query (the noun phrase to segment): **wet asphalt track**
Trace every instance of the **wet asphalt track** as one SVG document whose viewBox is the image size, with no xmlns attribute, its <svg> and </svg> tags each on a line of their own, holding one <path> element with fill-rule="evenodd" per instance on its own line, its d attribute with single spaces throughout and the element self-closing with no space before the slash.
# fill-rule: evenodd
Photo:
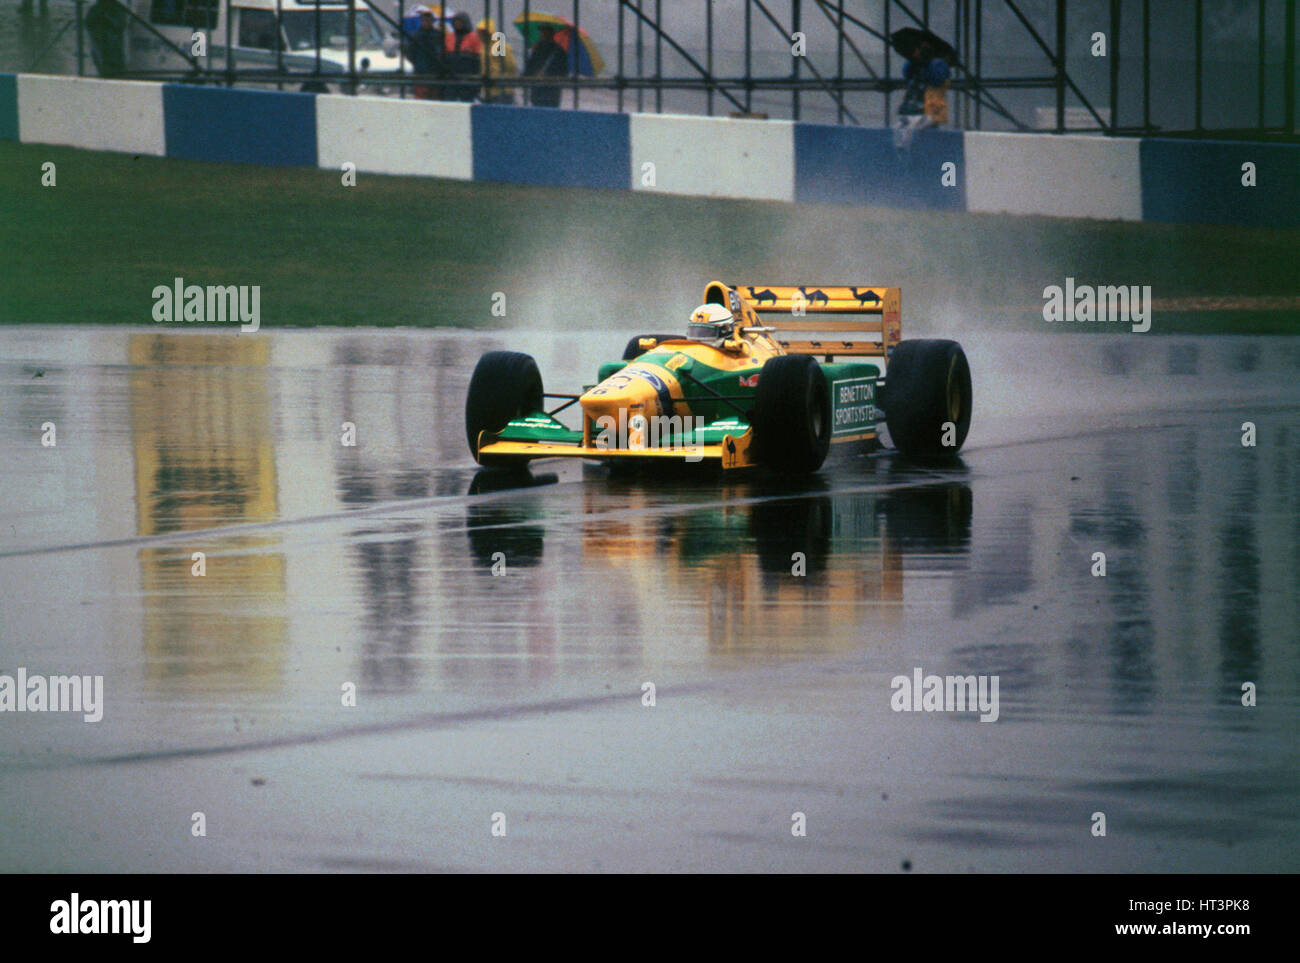
<svg viewBox="0 0 1300 963">
<path fill-rule="evenodd" d="M 526 488 L 477 474 L 465 447 L 460 409 L 472 361 L 491 346 L 531 350 L 553 391 L 579 384 L 632 333 L 490 336 L 450 332 L 265 332 L 255 337 L 114 329 L 13 328 L 0 331 L 0 672 L 103 674 L 107 707 L 97 725 L 55 714 L 0 714 L 0 871 L 588 870 L 1244 871 L 1300 869 L 1300 658 L 1300 340 L 962 334 L 975 376 L 975 422 L 960 466 L 908 467 L 887 454 L 838 456 L 810 482 L 712 476 L 618 477 L 573 463 L 538 463 Z M 998 675 L 1001 717 L 890 711 L 891 677 L 923 672 Z M 1257 424 L 1258 447 L 1241 447 L 1241 422 Z M 1258 707 L 1241 707 L 1242 682 L 1258 685 Z M 57 425 L 57 448 L 39 445 L 45 421 Z M 339 444 L 343 421 L 357 425 L 357 446 Z M 1095 551 L 1107 553 L 1107 577 L 1090 575 Z M 806 814 L 807 837 L 791 836 L 793 812 Z M 507 836 L 490 835 L 492 813 L 505 813 Z M 192 813 L 205 813 L 207 837 L 191 835 Z M 340 705 L 345 682 L 357 685 L 357 707 Z M 807 575 L 791 575 L 792 553 L 806 553 Z M 1107 814 L 1106 838 L 1089 833 L 1097 811 Z M 657 706 L 642 706 L 642 683 L 657 686 Z M 206 552 L 206 576 L 190 574 L 195 551 Z"/>
</svg>

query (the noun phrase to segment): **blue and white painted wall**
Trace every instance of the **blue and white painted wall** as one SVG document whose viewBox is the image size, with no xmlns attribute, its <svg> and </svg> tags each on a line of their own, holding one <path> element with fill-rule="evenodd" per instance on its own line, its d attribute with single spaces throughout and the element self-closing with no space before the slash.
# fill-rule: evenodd
<svg viewBox="0 0 1300 963">
<path fill-rule="evenodd" d="M 889 130 L 671 115 L 622 114 L 323 95 L 35 75 L 0 75 L 0 139 L 189 159 L 337 169 L 349 161 L 361 172 L 763 200 L 1180 223 L 1300 226 L 1300 147 L 1296 145 L 930 130 L 920 133 L 906 153 L 894 149 Z"/>
</svg>

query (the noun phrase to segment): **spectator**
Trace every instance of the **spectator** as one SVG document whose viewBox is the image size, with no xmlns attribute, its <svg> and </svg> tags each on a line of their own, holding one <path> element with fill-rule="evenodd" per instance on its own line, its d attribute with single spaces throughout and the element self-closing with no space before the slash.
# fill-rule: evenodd
<svg viewBox="0 0 1300 963">
<path fill-rule="evenodd" d="M 509 43 L 502 39 L 500 53 L 494 53 L 493 35 L 496 31 L 495 22 L 490 18 L 485 18 L 477 24 L 477 34 L 483 50 L 483 74 L 493 82 L 483 87 L 482 100 L 486 103 L 515 104 L 514 88 L 498 84 L 502 78 L 518 76 L 518 66 L 512 49 Z"/>
<path fill-rule="evenodd" d="M 457 77 L 479 76 L 483 68 L 482 58 L 483 48 L 478 35 L 474 32 L 470 17 L 465 12 L 457 12 L 452 19 L 452 31 L 445 35 L 446 66 Z M 479 84 L 458 84 L 445 88 L 444 100 L 474 101 L 479 91 Z"/>
<path fill-rule="evenodd" d="M 947 123 L 947 87 L 950 75 L 950 68 L 946 60 L 936 55 L 929 42 L 921 42 L 914 48 L 903 67 L 903 77 L 908 84 L 903 101 L 899 109 L 894 139 L 895 147 L 909 148 L 913 134 L 926 127 Z"/>
<path fill-rule="evenodd" d="M 86 15 L 85 28 L 90 39 L 92 56 L 101 77 L 118 77 L 125 73 L 124 39 L 127 20 L 126 10 L 115 0 L 97 0 Z"/>
<path fill-rule="evenodd" d="M 452 19 L 452 32 L 446 35 L 446 52 L 450 53 L 463 52 L 478 54 L 482 53 L 482 44 L 479 37 L 472 28 L 470 17 L 464 11 L 455 13 Z"/>
<path fill-rule="evenodd" d="M 948 123 L 948 107 L 947 92 L 951 70 L 949 64 L 943 59 L 935 58 L 925 67 L 925 96 L 924 101 L 925 113 L 933 126 L 940 126 Z"/>
<path fill-rule="evenodd" d="M 444 31 L 436 25 L 432 10 L 426 6 L 418 6 L 415 11 L 419 14 L 419 26 L 415 34 L 405 42 L 406 55 L 416 75 L 442 75 L 444 71 L 442 60 L 442 53 L 444 42 Z M 428 100 L 439 99 L 437 89 L 426 84 L 413 84 L 412 91 L 415 98 Z"/>
<path fill-rule="evenodd" d="M 530 49 L 525 65 L 524 72 L 527 77 L 563 77 L 568 75 L 568 53 L 554 40 L 555 30 L 552 24 L 541 24 L 539 28 L 540 40 Z M 533 106 L 550 107 L 559 107 L 562 89 L 557 85 L 540 85 L 531 88 L 530 101 Z"/>
</svg>

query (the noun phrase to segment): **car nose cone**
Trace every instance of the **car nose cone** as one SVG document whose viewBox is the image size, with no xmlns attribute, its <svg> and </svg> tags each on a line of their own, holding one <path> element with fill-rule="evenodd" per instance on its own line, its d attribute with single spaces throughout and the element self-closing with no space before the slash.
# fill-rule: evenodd
<svg viewBox="0 0 1300 963">
<path fill-rule="evenodd" d="M 618 371 L 584 394 L 580 402 L 588 416 L 594 420 L 606 415 L 615 419 L 631 417 L 635 412 L 650 417 L 660 414 L 674 414 L 675 401 L 671 384 L 674 380 L 670 374 L 652 365 L 634 363 Z"/>
</svg>

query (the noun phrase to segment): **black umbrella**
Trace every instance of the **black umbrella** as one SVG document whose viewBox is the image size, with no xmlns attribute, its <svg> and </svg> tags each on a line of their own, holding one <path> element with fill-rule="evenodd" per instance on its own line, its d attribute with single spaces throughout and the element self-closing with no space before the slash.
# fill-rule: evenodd
<svg viewBox="0 0 1300 963">
<path fill-rule="evenodd" d="M 924 64 L 937 57 L 944 60 L 951 66 L 957 64 L 958 58 L 955 49 L 948 43 L 927 29 L 907 27 L 890 34 L 890 42 L 893 49 L 907 60 L 918 59 Z"/>
</svg>

